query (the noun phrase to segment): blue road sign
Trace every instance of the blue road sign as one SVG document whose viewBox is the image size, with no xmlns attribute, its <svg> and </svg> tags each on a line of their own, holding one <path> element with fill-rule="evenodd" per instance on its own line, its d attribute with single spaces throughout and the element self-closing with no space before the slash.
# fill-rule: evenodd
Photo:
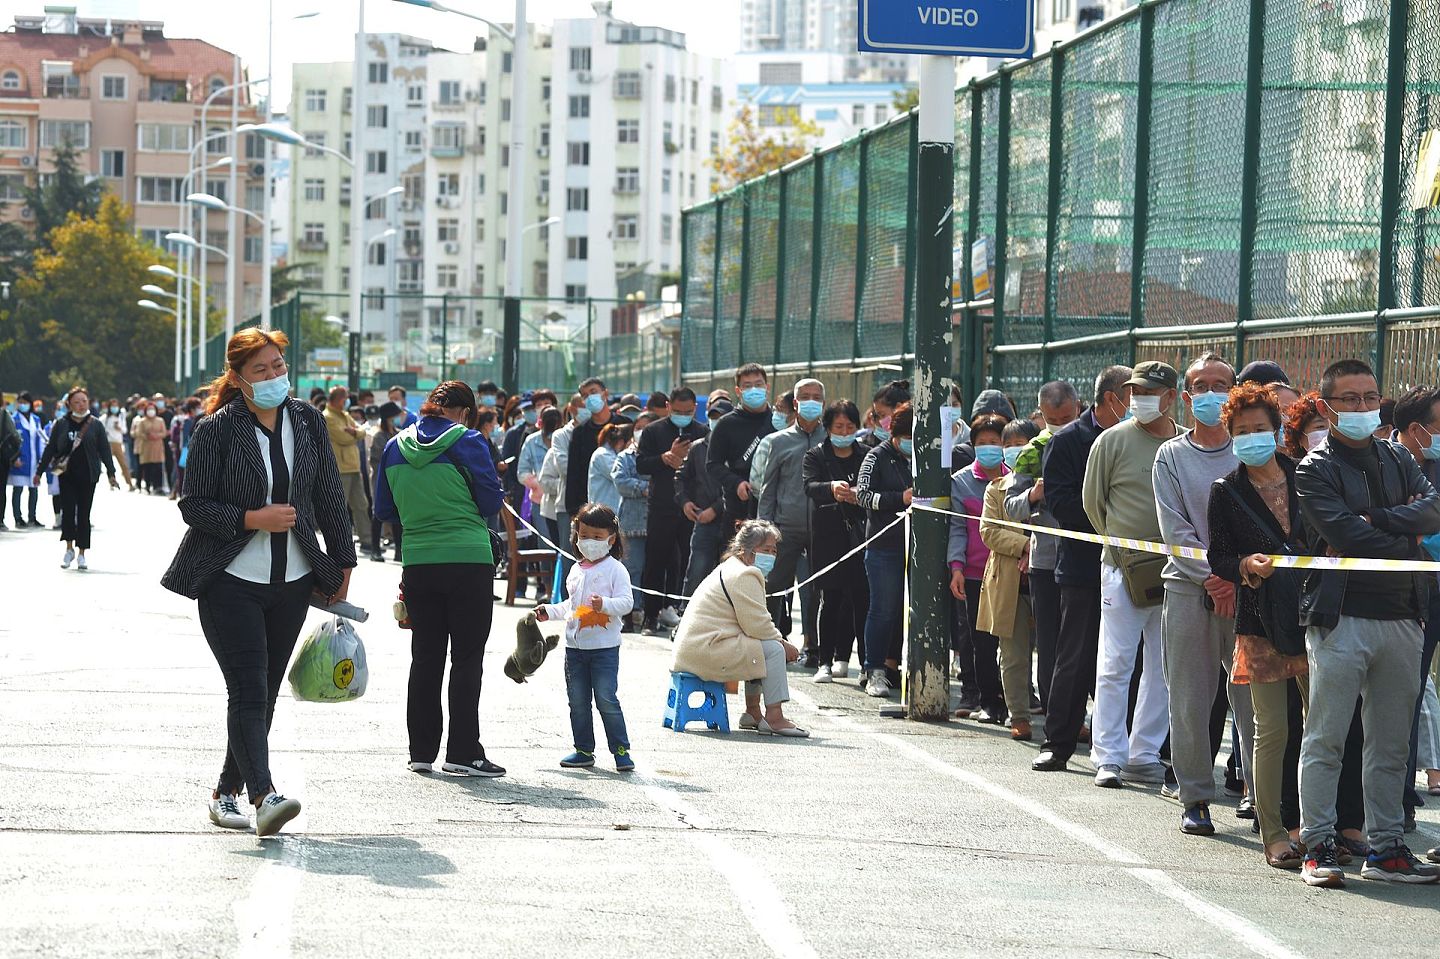
<svg viewBox="0 0 1440 959">
<path fill-rule="evenodd" d="M 885 53 L 1007 57 L 1030 57 L 1034 51 L 1034 3 L 1030 0 L 859 0 L 859 50 Z"/>
</svg>

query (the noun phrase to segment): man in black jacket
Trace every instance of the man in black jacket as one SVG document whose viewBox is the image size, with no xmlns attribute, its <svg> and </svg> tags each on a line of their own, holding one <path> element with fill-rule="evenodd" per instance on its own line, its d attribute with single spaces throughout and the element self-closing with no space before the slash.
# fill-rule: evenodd
<svg viewBox="0 0 1440 959">
<path fill-rule="evenodd" d="M 714 424 L 707 451 L 707 467 L 712 477 L 722 490 L 725 498 L 725 523 L 727 536 L 744 520 L 756 517 L 758 499 L 751 490 L 750 473 L 753 457 L 761 438 L 775 431 L 768 395 L 768 382 L 764 369 L 756 363 L 749 363 L 737 368 L 735 381 L 740 404 L 733 412 Z"/>
<path fill-rule="evenodd" d="M 588 500 L 588 485 L 590 460 L 598 445 L 600 430 L 609 423 L 614 415 L 608 403 L 608 390 L 600 379 L 592 377 L 582 382 L 578 392 L 591 418 L 574 426 L 569 445 L 563 508 L 568 517 L 574 517 Z"/>
<path fill-rule="evenodd" d="M 688 458 L 675 476 L 675 502 L 682 510 L 686 503 L 694 504 L 696 512 L 689 549 L 689 559 L 686 569 L 684 595 L 692 595 L 700 583 L 716 566 L 726 539 L 723 517 L 723 494 L 709 473 L 707 462 L 707 447 L 711 440 L 708 434 L 692 444 Z M 728 400 L 712 400 L 706 409 L 712 424 L 731 412 L 732 408 Z"/>
<path fill-rule="evenodd" d="M 1045 727 L 1045 741 L 1031 768 L 1037 771 L 1063 771 L 1079 743 L 1087 699 L 1094 687 L 1100 627 L 1100 546 L 1059 537 L 1054 577 L 1060 588 L 1060 607 L 1054 671 L 1051 680 Z M 1127 414 L 1130 388 L 1124 384 L 1133 376 L 1130 367 L 1112 365 L 1097 376 L 1093 407 L 1053 437 L 1043 469 L 1044 496 L 1059 528 L 1088 533 L 1095 532 L 1081 502 L 1084 477 L 1090 450 L 1101 432 L 1119 423 Z"/>
<path fill-rule="evenodd" d="M 692 444 L 708 435 L 709 428 L 694 421 L 698 399 L 692 389 L 680 387 L 669 398 L 668 413 L 641 432 L 636 455 L 637 473 L 651 478 L 648 518 L 646 532 L 646 554 L 641 586 L 660 592 L 678 592 L 683 585 L 683 572 L 687 569 L 694 522 L 700 511 L 695 502 L 677 500 L 675 485 L 676 472 L 685 464 L 692 451 Z M 646 594 L 644 604 L 644 629 L 653 630 L 662 614 L 671 604 L 657 596 Z M 676 618 L 666 626 L 679 624 Z"/>
<path fill-rule="evenodd" d="M 1357 698 L 1361 701 L 1367 837 L 1372 848 L 1360 874 L 1366 878 L 1415 883 L 1440 881 L 1440 867 L 1418 861 L 1404 844 L 1402 799 L 1413 708 L 1419 689 L 1423 636 L 1421 621 L 1433 583 L 1427 573 L 1351 571 L 1315 570 L 1306 576 L 1300 604 L 1300 621 L 1308 626 L 1309 704 L 1300 761 L 1301 840 L 1307 849 L 1301 877 L 1313 886 L 1341 886 L 1344 881 L 1335 846 L 1336 794 L 1344 746 Z M 1311 451 L 1295 470 L 1300 510 L 1310 533 L 1312 551 L 1321 555 L 1401 560 L 1422 559 L 1419 539 L 1440 531 L 1440 496 L 1423 475 L 1414 457 L 1401 446 L 1374 438 L 1382 398 L 1371 368 L 1360 360 L 1340 360 L 1325 370 L 1321 386 L 1322 410 L 1331 428 L 1327 442 Z"/>
</svg>

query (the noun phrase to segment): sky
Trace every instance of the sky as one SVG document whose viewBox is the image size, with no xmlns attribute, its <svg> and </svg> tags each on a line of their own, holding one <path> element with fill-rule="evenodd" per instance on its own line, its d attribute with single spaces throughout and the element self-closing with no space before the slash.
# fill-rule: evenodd
<svg viewBox="0 0 1440 959">
<path fill-rule="evenodd" d="M 72 0 L 82 17 L 125 17 L 164 21 L 167 37 L 197 37 L 240 54 L 252 80 L 264 76 L 267 56 L 266 0 L 252 0 L 243 4 L 220 3 L 213 0 Z M 277 73 L 275 102 L 277 111 L 289 104 L 291 64 L 298 62 L 350 61 L 359 0 L 278 0 L 275 5 L 274 53 Z M 726 57 L 739 47 L 739 0 L 614 0 L 613 16 L 636 23 L 665 27 L 686 33 L 689 49 L 711 56 Z M 365 0 L 366 32 L 397 32 L 428 39 L 447 49 L 469 49 L 473 36 L 485 26 L 460 16 L 442 14 L 390 0 Z M 584 18 L 594 15 L 590 0 L 527 0 L 527 17 L 531 23 L 547 24 L 558 18 Z M 446 4 L 503 23 L 514 18 L 513 0 L 446 0 Z M 15 0 L 10 6 L 16 13 L 41 14 L 47 0 Z M 290 20 L 298 13 L 319 12 L 318 17 Z"/>
</svg>

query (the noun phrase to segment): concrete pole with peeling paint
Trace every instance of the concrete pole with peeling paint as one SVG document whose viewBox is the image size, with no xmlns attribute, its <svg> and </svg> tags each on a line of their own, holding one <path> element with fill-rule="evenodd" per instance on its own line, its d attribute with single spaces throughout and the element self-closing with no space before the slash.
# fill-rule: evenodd
<svg viewBox="0 0 1440 959">
<path fill-rule="evenodd" d="M 947 402 L 952 330 L 952 256 L 954 232 L 954 60 L 948 56 L 922 56 L 920 84 L 917 179 L 917 283 L 915 328 L 914 449 L 914 495 L 918 500 L 949 497 L 949 473 L 941 464 L 941 407 Z M 946 564 L 948 525 L 945 516 L 919 511 L 911 513 L 908 588 L 906 705 L 908 719 L 942 721 L 949 715 L 950 600 Z"/>
</svg>

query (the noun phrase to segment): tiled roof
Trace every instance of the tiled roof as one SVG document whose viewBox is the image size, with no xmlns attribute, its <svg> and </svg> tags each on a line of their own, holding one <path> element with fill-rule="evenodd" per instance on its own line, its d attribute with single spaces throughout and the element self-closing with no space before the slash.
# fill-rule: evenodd
<svg viewBox="0 0 1440 959">
<path fill-rule="evenodd" d="M 42 60 L 67 60 L 75 62 L 75 72 L 79 75 L 110 56 L 119 55 L 134 62 L 141 74 L 158 79 L 184 79 L 190 81 L 192 100 L 203 101 L 207 78 L 221 75 L 228 83 L 232 73 L 234 54 L 203 40 L 164 37 L 152 32 L 144 34 L 144 43 L 123 44 L 119 37 L 49 33 L 25 30 L 12 30 L 0 34 L 0 71 L 16 67 L 26 76 L 28 96 L 38 96 L 43 88 Z M 249 102 L 242 92 L 242 103 Z"/>
</svg>

